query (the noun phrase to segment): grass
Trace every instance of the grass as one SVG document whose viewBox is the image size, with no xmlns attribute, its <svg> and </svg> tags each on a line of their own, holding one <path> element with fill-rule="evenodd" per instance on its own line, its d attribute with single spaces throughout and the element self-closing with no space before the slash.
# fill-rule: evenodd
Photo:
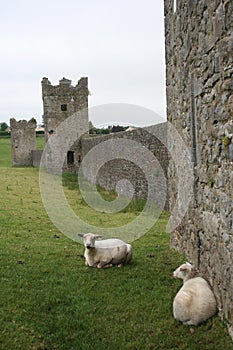
<svg viewBox="0 0 233 350">
<path fill-rule="evenodd" d="M 36 143 L 37 149 L 44 149 L 45 143 L 44 139 L 44 135 L 36 137 Z"/>
<path fill-rule="evenodd" d="M 123 268 L 101 269 L 88 268 L 84 265 L 83 246 L 67 238 L 52 224 L 43 207 L 40 195 L 38 177 L 39 173 L 38 169 L 1 167 L 0 198 L 0 206 L 1 238 L 0 242 L 1 256 L 1 266 L 0 327 L 1 331 L 0 348 L 4 350 L 107 350 L 184 349 L 194 350 L 199 349 L 233 349 L 233 345 L 226 328 L 217 315 L 197 328 L 182 325 L 172 317 L 172 301 L 181 284 L 178 280 L 173 279 L 172 272 L 178 265 L 184 261 L 184 257 L 169 249 L 169 237 L 165 230 L 169 213 L 163 213 L 153 228 L 145 235 L 133 243 L 133 259 L 131 264 Z M 74 177 L 69 175 L 64 177 L 65 193 L 71 204 L 81 211 L 86 219 L 91 218 L 93 211 L 81 199 Z M 112 225 L 134 217 L 138 213 L 130 211 L 116 214 L 108 217 Z M 105 191 L 104 195 L 106 199 L 112 200 L 114 196 Z M 103 225 L 107 224 L 103 218 Z"/>
<path fill-rule="evenodd" d="M 0 167 L 11 167 L 12 163 L 11 158 L 11 142 L 10 138 L 0 138 Z"/>
</svg>

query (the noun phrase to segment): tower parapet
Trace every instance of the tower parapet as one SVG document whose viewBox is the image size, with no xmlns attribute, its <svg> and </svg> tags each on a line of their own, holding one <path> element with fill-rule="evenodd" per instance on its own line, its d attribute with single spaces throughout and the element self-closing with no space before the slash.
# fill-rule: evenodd
<svg viewBox="0 0 233 350">
<path fill-rule="evenodd" d="M 44 110 L 43 118 L 45 127 L 45 141 L 47 142 L 49 135 L 53 133 L 59 124 L 72 115 L 77 112 L 83 111 L 82 115 L 88 124 L 88 78 L 84 77 L 79 80 L 76 86 L 72 86 L 72 81 L 63 77 L 59 82 L 59 85 L 52 85 L 48 78 L 44 77 L 42 80 L 42 94 Z"/>
</svg>

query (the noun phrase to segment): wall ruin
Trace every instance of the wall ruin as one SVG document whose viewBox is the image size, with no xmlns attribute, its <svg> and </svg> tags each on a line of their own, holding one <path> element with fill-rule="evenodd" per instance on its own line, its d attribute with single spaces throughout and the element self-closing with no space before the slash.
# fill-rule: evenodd
<svg viewBox="0 0 233 350">
<path fill-rule="evenodd" d="M 76 112 L 83 111 L 83 117 L 88 123 L 88 97 L 89 93 L 88 88 L 88 78 L 84 77 L 79 80 L 76 86 L 71 86 L 71 80 L 64 78 L 59 81 L 59 85 L 52 86 L 49 80 L 45 76 L 42 80 L 42 91 L 43 105 L 44 111 L 43 118 L 45 129 L 45 141 L 47 142 L 49 135 L 53 133 L 60 123 L 61 123 Z"/>
<path fill-rule="evenodd" d="M 168 119 L 178 131 L 191 151 L 195 183 L 193 189 L 193 200 L 181 225 L 171 233 L 171 246 L 186 254 L 187 258 L 197 266 L 202 274 L 210 283 L 216 296 L 219 308 L 227 321 L 231 335 L 233 335 L 233 221 L 232 217 L 233 183 L 233 78 L 233 2 L 228 0 L 219 0 L 208 2 L 204 0 L 196 1 L 183 1 L 165 0 L 166 73 L 167 105 L 167 113 Z M 170 208 L 172 208 L 176 200 L 176 186 L 177 182 L 175 164 L 170 161 L 168 172 Z"/>
<path fill-rule="evenodd" d="M 166 145 L 167 126 L 166 123 L 162 123 L 146 128 L 140 128 L 129 131 L 114 133 L 106 135 L 91 137 L 85 137 L 81 139 L 81 157 L 80 161 L 93 149 L 97 146 L 106 141 L 117 141 L 121 142 L 121 139 L 125 141 L 129 141 L 129 148 L 121 158 L 117 152 L 117 147 L 111 161 L 106 161 L 107 150 L 101 154 L 97 160 L 95 155 L 93 154 L 91 162 L 93 164 L 97 161 L 100 163 L 104 164 L 99 170 L 96 180 L 92 179 L 91 172 L 90 175 L 89 180 L 95 182 L 99 185 L 109 190 L 115 190 L 117 182 L 123 179 L 127 179 L 133 186 L 133 193 L 130 194 L 134 197 L 147 198 L 148 196 L 148 181 L 145 176 L 145 173 L 150 174 L 154 177 L 151 181 L 156 192 L 156 199 L 158 206 L 162 202 L 165 195 L 165 209 L 168 209 L 167 186 L 166 181 L 167 177 L 168 155 Z M 155 158 L 154 163 L 150 163 L 147 159 L 144 159 L 144 166 L 148 161 L 147 168 L 142 169 L 129 159 L 134 151 L 132 146 L 130 146 L 130 140 L 138 143 L 139 147 L 143 147 L 153 154 Z M 127 185 L 126 188 L 122 188 L 122 194 L 127 195 L 128 187 Z M 126 159 L 127 152 L 129 157 Z M 164 140 L 163 144 L 160 140 Z M 76 153 L 76 149 L 74 149 L 75 155 Z M 76 167 L 76 172 L 79 170 Z"/>
<path fill-rule="evenodd" d="M 28 122 L 26 120 L 22 120 L 17 122 L 14 118 L 10 119 L 11 137 L 12 161 L 12 166 L 28 166 L 32 165 L 32 151 L 36 149 L 36 130 L 35 132 L 36 125 L 36 121 L 32 120 Z"/>
<path fill-rule="evenodd" d="M 152 152 L 163 168 L 151 171 L 158 172 L 155 185 L 159 199 L 164 199 L 164 194 L 167 188 L 167 184 L 162 183 L 161 177 L 159 171 L 161 171 L 166 183 L 168 158 L 167 157 L 167 150 L 164 144 L 166 144 L 166 123 L 152 127 L 153 132 L 147 128 L 141 129 L 136 129 L 131 132 L 124 132 L 116 133 L 94 137 L 88 135 L 84 135 L 80 138 L 68 149 L 59 151 L 51 157 L 48 155 L 50 171 L 56 172 L 58 167 L 56 165 L 56 155 L 58 159 L 64 158 L 63 171 L 78 173 L 80 165 L 86 154 L 97 145 L 107 140 L 116 139 L 126 139 L 133 140 L 146 147 Z M 82 122 L 88 123 L 88 93 L 87 78 L 81 78 L 76 87 L 71 86 L 71 81 L 64 78 L 60 81 L 58 86 L 52 86 L 48 78 L 43 78 L 42 83 L 42 92 L 44 108 L 45 141 L 55 132 L 60 123 L 64 122 L 68 117 L 84 108 L 84 114 L 82 114 Z M 112 161 L 105 164 L 101 167 L 95 180 L 91 176 L 91 172 L 87 175 L 89 180 L 95 182 L 101 186 L 109 190 L 115 190 L 116 183 L 120 180 L 124 179 L 128 179 L 132 184 L 135 189 L 133 195 L 142 198 L 147 198 L 148 185 L 142 170 L 131 162 L 123 159 L 114 159 Z M 165 195 L 165 208 L 168 209 L 167 192 Z M 126 194 L 128 188 L 125 188 L 122 193 Z M 95 164 L 97 160 L 94 158 L 91 162 Z M 70 125 L 70 132 L 75 128 Z M 104 162 L 105 153 L 103 153 L 102 157 Z M 158 140 L 163 140 L 163 143 Z"/>
</svg>

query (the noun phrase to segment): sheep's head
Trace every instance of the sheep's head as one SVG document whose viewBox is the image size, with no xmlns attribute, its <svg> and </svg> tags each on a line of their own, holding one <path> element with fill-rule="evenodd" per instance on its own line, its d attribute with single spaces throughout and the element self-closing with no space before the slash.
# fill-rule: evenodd
<svg viewBox="0 0 233 350">
<path fill-rule="evenodd" d="M 95 240 L 99 238 L 101 238 L 101 236 L 100 235 L 96 235 L 91 233 L 86 233 L 88 234 L 79 234 L 77 235 L 83 238 L 85 248 L 90 249 L 95 247 Z"/>
<path fill-rule="evenodd" d="M 188 262 L 184 263 L 186 264 L 183 264 L 179 267 L 173 272 L 173 277 L 182 279 L 184 281 L 190 279 L 194 271 L 194 267 Z"/>
</svg>

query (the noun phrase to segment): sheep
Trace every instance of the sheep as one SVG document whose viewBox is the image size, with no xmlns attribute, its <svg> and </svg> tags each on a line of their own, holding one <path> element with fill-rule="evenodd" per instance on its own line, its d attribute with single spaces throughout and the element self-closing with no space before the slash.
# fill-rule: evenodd
<svg viewBox="0 0 233 350">
<path fill-rule="evenodd" d="M 119 239 L 108 239 L 99 241 L 95 241 L 101 237 L 101 236 L 90 233 L 85 234 L 77 234 L 83 238 L 85 249 L 84 258 L 85 256 L 85 265 L 94 267 L 103 268 L 111 267 L 114 265 L 121 267 L 129 263 L 132 257 L 132 246 Z"/>
<path fill-rule="evenodd" d="M 214 315 L 217 310 L 215 297 L 206 280 L 201 277 L 193 277 L 194 273 L 194 268 L 190 263 L 186 262 L 174 271 L 173 277 L 183 279 L 183 285 L 176 295 L 173 302 L 173 314 L 175 319 L 182 322 L 184 324 L 197 326 L 198 325 Z"/>
</svg>

